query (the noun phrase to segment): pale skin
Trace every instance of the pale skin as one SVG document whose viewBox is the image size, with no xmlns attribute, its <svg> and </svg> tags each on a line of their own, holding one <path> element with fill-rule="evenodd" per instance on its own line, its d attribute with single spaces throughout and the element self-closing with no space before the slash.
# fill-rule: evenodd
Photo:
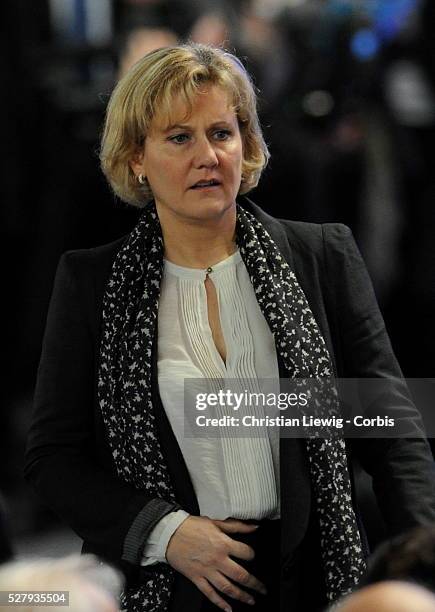
<svg viewBox="0 0 435 612">
<path fill-rule="evenodd" d="M 435 612 L 435 597 L 432 592 L 416 584 L 397 581 L 385 581 L 368 586 L 354 593 L 342 600 L 336 609 L 339 612 L 362 612 L 374 610 L 378 612 Z"/>
<path fill-rule="evenodd" d="M 146 176 L 154 195 L 164 240 L 165 258 L 180 266 L 205 269 L 235 253 L 236 197 L 240 187 L 243 156 L 243 143 L 237 118 L 226 91 L 216 85 L 205 85 L 195 99 L 191 114 L 180 101 L 174 100 L 171 126 L 166 125 L 155 116 L 145 140 L 144 146 L 130 162 L 134 174 Z M 221 593 L 251 605 L 255 600 L 243 587 L 265 594 L 265 586 L 238 563 L 236 559 L 251 560 L 254 556 L 254 549 L 232 537 L 239 533 L 252 533 L 258 527 L 237 519 L 213 520 L 205 516 L 190 516 L 180 525 L 171 538 L 166 553 L 168 563 L 189 579 L 220 609 L 231 612 L 231 606 L 222 598 Z M 211 278 L 207 276 L 204 284 L 207 298 L 209 324 L 216 347 L 225 363 L 227 354 L 220 322 L 218 298 Z M 206 186 L 198 182 L 211 180 L 218 184 Z"/>
</svg>

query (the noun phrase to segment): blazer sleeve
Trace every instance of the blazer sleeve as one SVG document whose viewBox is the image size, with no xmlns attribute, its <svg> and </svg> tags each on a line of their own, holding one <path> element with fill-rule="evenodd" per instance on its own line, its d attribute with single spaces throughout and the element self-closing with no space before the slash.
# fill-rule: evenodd
<svg viewBox="0 0 435 612">
<path fill-rule="evenodd" d="M 432 453 L 424 433 L 421 417 L 413 403 L 394 354 L 367 270 L 349 228 L 339 224 L 324 224 L 323 229 L 324 257 L 326 262 L 326 281 L 329 295 L 331 326 L 339 376 L 346 378 L 385 378 L 394 380 L 394 384 L 389 385 L 389 393 L 382 397 L 383 407 L 406 427 L 409 438 L 355 438 L 347 441 L 364 469 L 373 477 L 373 488 L 386 525 L 392 535 L 417 525 L 423 525 L 435 521 L 435 474 Z"/>
<path fill-rule="evenodd" d="M 25 467 L 25 477 L 32 483 L 43 500 L 84 539 L 85 548 L 118 565 L 128 575 L 132 565 L 139 565 L 146 538 L 158 521 L 179 506 L 148 495 L 118 478 L 105 438 L 103 422 L 95 401 L 95 368 L 98 332 L 95 292 L 95 281 L 90 260 L 84 262 L 73 251 L 62 256 L 58 267 L 49 309 L 35 393 L 33 417 L 28 436 Z"/>
</svg>

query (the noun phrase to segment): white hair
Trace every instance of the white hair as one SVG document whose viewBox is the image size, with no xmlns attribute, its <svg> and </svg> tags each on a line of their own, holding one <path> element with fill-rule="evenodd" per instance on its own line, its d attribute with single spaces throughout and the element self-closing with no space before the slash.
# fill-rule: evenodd
<svg viewBox="0 0 435 612">
<path fill-rule="evenodd" d="M 37 558 L 10 562 L 0 567 L 0 591 L 40 591 L 67 591 L 69 595 L 69 606 L 54 605 L 46 606 L 35 606 L 30 602 L 24 602 L 20 605 L 14 604 L 14 612 L 113 612 L 118 609 L 117 600 L 123 585 L 123 579 L 118 571 L 91 555 L 72 555 L 61 559 L 47 558 Z"/>
</svg>

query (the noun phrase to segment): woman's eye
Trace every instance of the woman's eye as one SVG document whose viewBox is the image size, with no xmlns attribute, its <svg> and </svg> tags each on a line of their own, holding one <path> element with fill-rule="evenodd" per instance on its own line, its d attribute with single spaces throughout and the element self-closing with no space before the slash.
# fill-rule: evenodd
<svg viewBox="0 0 435 612">
<path fill-rule="evenodd" d="M 169 139 L 170 141 L 175 143 L 176 144 L 184 144 L 187 140 L 189 138 L 187 134 L 176 134 L 178 135 L 171 136 Z"/>
<path fill-rule="evenodd" d="M 230 137 L 231 133 L 229 130 L 219 130 L 215 132 L 214 135 L 217 140 L 225 140 Z"/>
</svg>

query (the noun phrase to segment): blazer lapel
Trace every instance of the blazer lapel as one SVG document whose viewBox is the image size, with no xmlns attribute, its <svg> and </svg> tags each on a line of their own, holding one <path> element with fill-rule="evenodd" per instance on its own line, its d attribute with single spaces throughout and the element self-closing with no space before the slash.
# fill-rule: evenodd
<svg viewBox="0 0 435 612">
<path fill-rule="evenodd" d="M 328 288 L 324 283 L 324 271 L 320 269 L 315 254 L 303 253 L 298 249 L 293 249 L 288 235 L 282 223 L 269 215 L 251 201 L 246 196 L 243 200 L 243 207 L 250 211 L 254 216 L 260 220 L 275 242 L 286 261 L 295 274 L 304 292 L 317 323 L 326 343 L 333 365 L 335 376 L 337 376 L 337 361 L 328 320 L 334 320 L 334 313 L 326 312 L 329 302 L 328 295 L 323 295 L 323 291 L 328 294 Z"/>
<path fill-rule="evenodd" d="M 311 506 L 311 484 L 308 460 L 304 439 L 286 438 L 280 438 L 280 477 L 281 499 L 281 527 L 282 533 L 281 550 L 282 560 L 284 565 L 290 560 L 294 552 L 305 536 L 309 521 Z M 299 279 L 295 256 L 283 226 L 280 222 L 270 216 L 245 197 L 243 204 L 264 226 L 279 249 L 283 257 Z M 282 360 L 278 354 L 280 378 L 288 378 L 288 374 L 285 369 Z M 311 307 L 311 302 L 308 296 L 307 297 Z"/>
</svg>

